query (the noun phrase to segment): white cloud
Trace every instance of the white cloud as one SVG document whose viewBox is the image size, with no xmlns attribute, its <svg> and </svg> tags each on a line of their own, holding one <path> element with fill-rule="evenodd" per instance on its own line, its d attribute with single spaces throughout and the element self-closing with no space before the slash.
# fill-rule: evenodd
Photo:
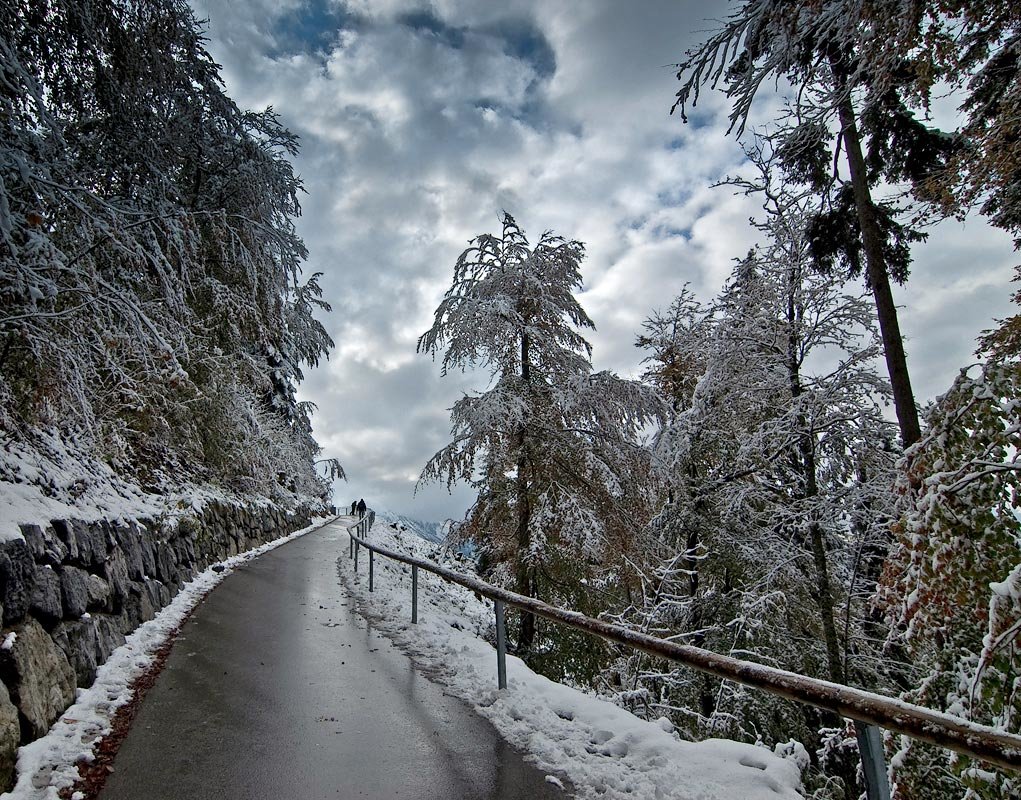
<svg viewBox="0 0 1021 800">
<path fill-rule="evenodd" d="M 194 0 L 198 14 L 210 18 L 210 51 L 222 65 L 230 94 L 242 107 L 274 107 L 303 141 L 296 163 L 308 191 L 299 228 L 310 251 L 308 270 L 325 272 L 323 284 L 334 312 L 326 322 L 338 345 L 329 363 L 310 373 L 300 395 L 317 403 L 316 432 L 328 455 L 340 457 L 352 478 L 337 499 L 356 494 L 381 507 L 432 519 L 461 513 L 472 499 L 469 490 L 427 489 L 412 500 L 413 477 L 448 437 L 447 410 L 464 391 L 486 384 L 486 375 L 439 377 L 439 367 L 414 351 L 449 280 L 454 261 L 471 236 L 496 229 L 501 208 L 512 213 L 534 237 L 546 228 L 587 243 L 583 302 L 599 329 L 591 336 L 596 364 L 634 375 L 642 355 L 631 346 L 641 321 L 653 308 L 663 308 L 687 281 L 707 299 L 719 289 L 732 264 L 755 240 L 746 218 L 755 212 L 754 201 L 708 185 L 740 167 L 739 145 L 724 135 L 726 105 L 718 93 L 705 94 L 689 127 L 669 113 L 677 83 L 670 67 L 724 9 L 693 1 L 589 2 L 435 0 L 429 5 L 401 0 L 287 0 Z M 897 292 L 918 395 L 923 400 L 946 388 L 957 367 L 968 359 L 976 333 L 1009 312 L 1007 281 L 1015 258 L 1006 237 L 991 235 L 980 221 L 964 229 L 945 225 L 917 253 L 909 285 Z M 768 120 L 777 102 L 770 100 L 756 113 Z"/>
</svg>

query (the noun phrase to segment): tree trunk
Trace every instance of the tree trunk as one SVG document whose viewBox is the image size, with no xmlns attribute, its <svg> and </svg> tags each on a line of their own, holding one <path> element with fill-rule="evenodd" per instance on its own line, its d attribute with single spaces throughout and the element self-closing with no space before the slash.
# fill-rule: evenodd
<svg viewBox="0 0 1021 800">
<path fill-rule="evenodd" d="M 529 494 L 526 475 L 527 469 L 527 458 L 523 450 L 517 462 L 518 475 L 517 486 L 518 531 L 518 564 L 516 580 L 516 592 L 529 597 L 535 597 L 535 588 L 534 568 L 530 562 L 530 546 L 531 542 L 529 527 L 531 511 Z M 533 647 L 535 635 L 535 618 L 531 613 L 522 611 L 517 646 L 517 654 L 525 659 Z M 524 446 L 524 434 L 520 441 Z"/>
<path fill-rule="evenodd" d="M 874 296 L 891 387 L 903 446 L 907 448 L 921 438 L 919 418 L 910 381 L 896 307 L 893 299 L 889 276 L 884 257 L 882 237 L 876 220 L 861 143 L 851 99 L 848 95 L 839 104 L 838 111 L 862 240 L 868 280 Z"/>
<path fill-rule="evenodd" d="M 815 588 L 826 649 L 829 676 L 832 681 L 842 683 L 844 679 L 835 619 L 833 596 L 822 529 L 814 515 L 808 525 L 808 532 L 815 570 Z M 798 330 L 801 315 L 796 303 L 796 290 L 801 281 L 799 271 L 793 267 L 788 271 L 787 302 L 787 364 L 790 392 L 795 403 L 804 392 L 800 379 L 799 346 L 800 342 Z M 799 411 L 796 418 L 799 431 L 798 451 L 798 464 L 802 475 L 804 499 L 810 499 L 818 496 L 817 472 L 814 448 L 814 434 L 810 431 L 804 414 Z"/>
<path fill-rule="evenodd" d="M 518 554 L 516 582 L 516 592 L 529 597 L 536 597 L 535 570 L 530 558 L 531 540 L 529 527 L 531 514 L 528 478 L 528 455 L 527 432 L 524 425 L 518 433 L 518 448 L 516 494 L 516 499 L 518 522 Z M 526 659 L 534 644 L 535 636 L 535 617 L 530 613 L 522 611 L 517 646 L 517 655 Z M 529 338 L 527 333 L 522 333 L 521 344 L 521 377 L 526 386 L 530 380 L 529 353 Z"/>
<path fill-rule="evenodd" d="M 698 571 L 699 563 L 697 552 L 700 543 L 698 530 L 693 526 L 690 530 L 687 538 L 685 556 L 682 562 L 683 567 L 688 573 L 688 595 L 693 598 L 697 597 L 699 588 L 699 575 Z"/>
<path fill-rule="evenodd" d="M 815 520 L 808 525 L 816 571 L 817 584 L 816 588 L 826 648 L 828 670 L 832 681 L 838 683 L 844 683 L 844 673 L 835 623 L 833 597 L 821 527 Z"/>
</svg>

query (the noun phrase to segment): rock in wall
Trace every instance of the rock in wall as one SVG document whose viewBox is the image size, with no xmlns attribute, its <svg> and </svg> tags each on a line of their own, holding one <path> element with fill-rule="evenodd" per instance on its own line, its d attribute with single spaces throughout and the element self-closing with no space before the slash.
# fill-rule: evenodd
<svg viewBox="0 0 1021 800">
<path fill-rule="evenodd" d="M 91 686 L 97 669 L 136 627 L 147 621 L 172 600 L 183 584 L 209 565 L 310 525 L 310 514 L 267 507 L 246 508 L 211 502 L 198 515 L 167 522 L 145 519 L 124 523 L 53 520 L 46 525 L 21 525 L 24 539 L 0 542 L 0 610 L 5 644 L 0 651 L 0 791 L 13 785 L 16 748 L 45 734 L 50 726 L 73 701 L 75 687 Z"/>
</svg>

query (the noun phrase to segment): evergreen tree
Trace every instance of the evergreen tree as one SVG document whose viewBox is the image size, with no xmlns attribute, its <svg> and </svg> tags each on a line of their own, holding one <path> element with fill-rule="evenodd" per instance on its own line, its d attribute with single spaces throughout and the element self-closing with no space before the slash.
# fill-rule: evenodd
<svg viewBox="0 0 1021 800">
<path fill-rule="evenodd" d="M 573 295 L 581 287 L 580 263 L 585 252 L 582 244 L 545 232 L 533 248 L 510 214 L 504 214 L 501 234 L 477 236 L 456 261 L 453 282 L 436 311 L 433 326 L 418 341 L 419 352 L 443 353 L 442 369 L 480 367 L 489 370 L 492 384 L 485 392 L 464 396 L 451 411 L 453 441 L 433 456 L 422 472 L 422 480 L 466 481 L 480 491 L 458 535 L 481 546 L 484 570 L 519 593 L 591 611 L 597 605 L 598 582 L 629 549 L 630 531 L 644 523 L 653 494 L 647 483 L 648 454 L 637 438 L 645 426 L 661 417 L 662 406 L 650 390 L 606 372 L 592 372 L 589 344 L 577 330 L 594 326 Z M 518 651 L 537 662 L 556 656 L 538 638 L 533 615 L 524 615 L 518 633 Z M 556 668 L 577 676 L 580 665 Z"/>
<path fill-rule="evenodd" d="M 643 324 L 644 333 L 637 337 L 636 346 L 651 353 L 642 362 L 649 365 L 643 375 L 643 380 L 655 386 L 669 402 L 673 413 L 677 414 L 689 407 L 698 381 L 707 368 L 708 345 L 712 329 L 713 310 L 700 303 L 686 285 L 680 295 L 672 301 L 667 313 L 654 312 Z"/>
<path fill-rule="evenodd" d="M 962 371 L 948 392 L 939 398 L 927 415 L 927 435 L 906 454 L 897 507 L 896 539 L 879 596 L 890 622 L 890 646 L 907 648 L 913 659 L 912 686 L 905 694 L 905 699 L 1013 732 L 1021 731 L 1021 651 L 1021 523 L 1019 517 L 1021 430 L 1021 376 L 1017 359 L 991 361 Z M 898 798 L 1014 798 L 1021 787 L 1016 776 L 950 752 L 901 738 L 894 769 Z"/>
<path fill-rule="evenodd" d="M 877 182 L 910 180 L 921 192 L 930 177 L 942 171 L 953 151 L 951 139 L 917 122 L 905 101 L 906 80 L 892 70 L 877 73 L 871 60 L 862 56 L 862 42 L 874 29 L 871 18 L 892 12 L 841 0 L 782 2 L 778 0 L 742 0 L 720 30 L 687 54 L 677 73 L 682 83 L 675 106 L 683 111 L 696 104 L 702 86 L 723 84 L 732 102 L 731 127 L 742 133 L 754 99 L 764 82 L 783 79 L 795 88 L 795 97 L 785 127 L 784 161 L 792 176 L 813 186 L 829 205 L 814 212 L 813 254 L 822 268 L 839 260 L 850 274 L 863 274 L 875 301 L 902 442 L 906 447 L 919 439 L 921 432 L 890 282 L 906 280 L 910 244 L 923 236 L 897 221 L 897 208 L 874 197 Z M 842 154 L 848 177 L 845 183 L 830 166 Z M 835 140 L 829 129 L 833 121 L 838 126 Z"/>
</svg>

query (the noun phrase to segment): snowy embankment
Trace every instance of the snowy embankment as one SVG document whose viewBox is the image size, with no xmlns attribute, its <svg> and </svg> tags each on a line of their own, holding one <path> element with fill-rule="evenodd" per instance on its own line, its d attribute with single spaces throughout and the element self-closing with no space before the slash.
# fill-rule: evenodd
<svg viewBox="0 0 1021 800">
<path fill-rule="evenodd" d="M 104 519 L 113 522 L 162 517 L 178 517 L 199 512 L 210 502 L 252 507 L 273 505 L 271 498 L 250 494 L 236 494 L 220 487 L 191 484 L 175 484 L 168 480 L 161 485 L 143 487 L 120 476 L 107 464 L 78 449 L 74 449 L 56 434 L 36 431 L 33 445 L 12 441 L 0 449 L 0 541 L 21 538 L 20 523 L 40 524 L 50 520 L 72 518 L 85 522 L 93 522 Z M 318 499 L 288 496 L 290 504 L 316 506 Z"/>
<path fill-rule="evenodd" d="M 111 724 L 118 710 L 133 699 L 132 683 L 153 665 L 158 652 L 205 595 L 240 565 L 322 526 L 323 520 L 319 519 L 307 527 L 211 566 L 184 585 L 172 602 L 158 613 L 154 619 L 139 626 L 99 669 L 94 684 L 86 689 L 78 689 L 75 703 L 68 708 L 45 736 L 18 749 L 18 779 L 13 791 L 0 795 L 1 800 L 57 800 L 60 790 L 74 785 L 79 777 L 78 764 L 90 764 L 100 741 L 111 732 Z M 85 796 L 75 792 L 76 798 Z"/>
<path fill-rule="evenodd" d="M 694 743 L 681 740 L 666 720 L 647 722 L 604 700 L 553 682 L 531 671 L 519 658 L 507 656 L 508 690 L 496 689 L 496 656 L 492 645 L 493 603 L 421 570 L 419 576 L 419 625 L 410 624 L 411 574 L 408 566 L 378 556 L 375 560 L 374 593 L 368 593 L 367 562 L 361 559 L 358 576 L 345 556 L 339 563 L 341 578 L 359 602 L 359 610 L 404 649 L 425 672 L 490 720 L 504 737 L 550 775 L 547 780 L 559 784 L 558 774 L 573 782 L 579 798 L 648 798 L 686 800 L 769 800 L 800 798 L 800 769 L 795 760 L 782 758 L 763 748 L 721 739 Z M 390 549 L 436 560 L 441 555 L 438 548 L 407 530 L 394 529 L 382 513 L 368 539 Z M 455 559 L 448 567 L 467 569 Z"/>
</svg>

